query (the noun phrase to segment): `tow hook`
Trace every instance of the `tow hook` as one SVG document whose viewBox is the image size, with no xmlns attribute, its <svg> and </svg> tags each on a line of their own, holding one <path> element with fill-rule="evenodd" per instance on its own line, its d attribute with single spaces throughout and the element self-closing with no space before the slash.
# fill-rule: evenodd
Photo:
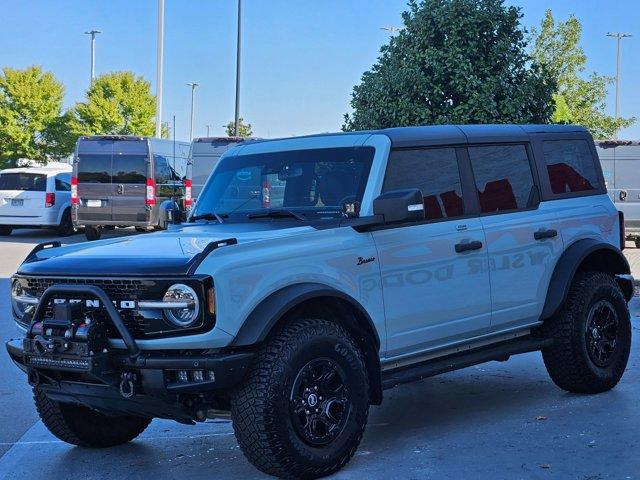
<svg viewBox="0 0 640 480">
<path fill-rule="evenodd" d="M 135 388 L 134 383 L 137 377 L 135 373 L 129 372 L 123 372 L 121 375 L 121 379 L 120 383 L 119 388 L 120 393 L 123 398 L 131 398 L 135 393 Z"/>
</svg>

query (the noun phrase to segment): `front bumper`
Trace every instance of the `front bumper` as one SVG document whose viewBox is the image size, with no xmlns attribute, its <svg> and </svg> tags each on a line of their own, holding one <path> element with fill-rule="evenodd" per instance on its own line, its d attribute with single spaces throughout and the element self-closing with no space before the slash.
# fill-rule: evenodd
<svg viewBox="0 0 640 480">
<path fill-rule="evenodd" d="M 35 309 L 25 337 L 6 342 L 7 352 L 16 365 L 27 373 L 30 384 L 43 390 L 49 398 L 60 402 L 81 404 L 111 414 L 126 413 L 149 417 L 168 418 L 183 422 L 191 422 L 203 418 L 203 411 L 224 409 L 224 400 L 229 398 L 229 390 L 242 381 L 254 354 L 250 351 L 226 351 L 197 349 L 175 351 L 161 350 L 142 350 L 125 325 L 118 311 L 101 288 L 94 285 L 53 285 L 46 289 Z M 52 319 L 44 316 L 52 297 L 65 294 L 86 294 L 98 299 L 127 349 L 112 348 L 107 345 L 104 321 L 75 321 L 73 304 L 66 303 L 54 309 Z"/>
<path fill-rule="evenodd" d="M 133 360 L 126 351 L 116 350 L 89 356 L 65 355 L 46 353 L 42 355 L 33 350 L 33 340 L 21 338 L 6 342 L 7 351 L 14 363 L 28 375 L 29 383 L 40 388 L 53 400 L 68 403 L 77 403 L 109 413 L 124 413 L 186 421 L 192 421 L 194 412 L 181 401 L 180 397 L 207 394 L 224 396 L 243 379 L 253 357 L 253 352 L 197 354 L 185 351 L 181 354 L 161 352 L 142 352 Z M 133 390 L 123 393 L 123 374 L 132 376 Z M 187 373 L 187 381 L 180 380 L 177 374 L 181 371 Z M 193 372 L 202 372 L 202 380 L 195 380 Z"/>
</svg>

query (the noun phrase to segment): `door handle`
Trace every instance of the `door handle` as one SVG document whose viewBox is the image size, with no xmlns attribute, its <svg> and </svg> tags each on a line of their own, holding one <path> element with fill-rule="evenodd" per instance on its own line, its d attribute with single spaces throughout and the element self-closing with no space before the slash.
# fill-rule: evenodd
<svg viewBox="0 0 640 480">
<path fill-rule="evenodd" d="M 481 249 L 483 245 L 481 241 L 470 241 L 472 242 L 467 242 L 455 244 L 455 250 L 457 253 L 461 253 L 466 251 L 477 250 Z"/>
<path fill-rule="evenodd" d="M 534 239 L 537 240 L 541 240 L 549 238 L 553 238 L 557 236 L 557 230 L 553 229 L 542 229 L 535 232 L 534 233 Z"/>
</svg>

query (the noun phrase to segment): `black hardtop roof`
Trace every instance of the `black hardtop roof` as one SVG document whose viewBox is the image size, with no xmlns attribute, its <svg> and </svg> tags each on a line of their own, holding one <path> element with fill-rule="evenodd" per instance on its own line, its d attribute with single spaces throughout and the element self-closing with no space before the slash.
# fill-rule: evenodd
<svg viewBox="0 0 640 480">
<path fill-rule="evenodd" d="M 262 142 L 281 140 L 292 138 L 305 138 L 341 135 L 383 134 L 390 138 L 393 147 L 398 148 L 414 146 L 440 145 L 480 141 L 485 142 L 496 142 L 526 140 L 530 134 L 579 133 L 590 134 L 584 127 L 577 125 L 539 124 L 469 124 L 465 125 L 435 125 L 385 128 L 385 129 L 315 134 L 296 137 L 256 140 Z"/>
</svg>

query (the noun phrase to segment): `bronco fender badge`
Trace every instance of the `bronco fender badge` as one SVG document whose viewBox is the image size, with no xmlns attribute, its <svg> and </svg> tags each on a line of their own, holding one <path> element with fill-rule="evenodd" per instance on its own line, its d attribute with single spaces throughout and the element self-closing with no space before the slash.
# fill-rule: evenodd
<svg viewBox="0 0 640 480">
<path fill-rule="evenodd" d="M 358 257 L 357 264 L 357 265 L 361 265 L 372 262 L 375 260 L 375 257 L 366 258 L 360 257 Z"/>
</svg>

